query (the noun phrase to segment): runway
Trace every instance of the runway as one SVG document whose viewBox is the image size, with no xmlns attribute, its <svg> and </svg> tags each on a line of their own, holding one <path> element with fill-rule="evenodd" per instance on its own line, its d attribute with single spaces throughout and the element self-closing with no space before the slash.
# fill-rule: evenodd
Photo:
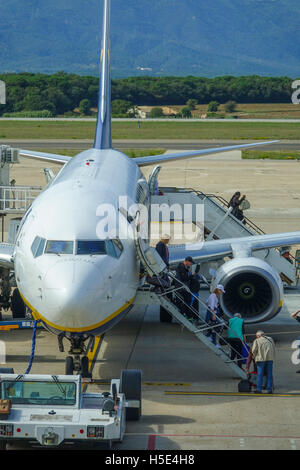
<svg viewBox="0 0 300 470">
<path fill-rule="evenodd" d="M 300 119 L 286 118 L 263 118 L 259 119 L 251 118 L 241 118 L 237 119 L 227 118 L 222 119 L 218 118 L 210 118 L 206 119 L 192 118 L 194 119 L 186 118 L 176 118 L 176 121 L 172 118 L 165 118 L 149 118 L 145 121 L 138 118 L 112 118 L 112 122 L 164 122 L 178 122 L 193 123 L 197 122 L 206 123 L 217 123 L 224 122 L 233 124 L 242 123 L 299 123 Z M 61 118 L 57 117 L 51 118 L 35 118 L 13 117 L 0 117 L 0 121 L 43 122 L 96 122 L 96 118 L 91 117 Z"/>
<path fill-rule="evenodd" d="M 254 141 L 246 140 L 163 140 L 159 139 L 155 140 L 130 140 L 123 139 L 121 140 L 113 140 L 113 147 L 120 150 L 131 149 L 152 149 L 189 150 L 194 150 L 243 144 L 252 143 Z M 68 140 L 59 140 L 55 139 L 41 140 L 13 140 L 1 139 L 0 145 L 9 145 L 16 148 L 27 149 L 57 149 L 68 149 L 81 151 L 93 147 L 93 140 L 78 140 L 74 139 Z M 275 144 L 259 147 L 263 150 L 281 150 L 300 151 L 300 141 L 295 141 L 283 140 Z"/>
</svg>

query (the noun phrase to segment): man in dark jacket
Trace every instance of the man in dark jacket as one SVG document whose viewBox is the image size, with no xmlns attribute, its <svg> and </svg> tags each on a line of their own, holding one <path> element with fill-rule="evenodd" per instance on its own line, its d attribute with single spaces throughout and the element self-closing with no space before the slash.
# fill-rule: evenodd
<svg viewBox="0 0 300 470">
<path fill-rule="evenodd" d="M 185 288 L 181 285 L 183 284 L 189 287 L 190 280 L 191 276 L 191 267 L 194 263 L 194 261 L 191 257 L 187 257 L 184 262 L 178 264 L 176 271 L 176 276 L 175 287 L 178 289 L 177 292 L 183 301 L 179 301 L 178 306 L 183 314 L 184 314 L 188 317 L 193 317 L 188 306 L 190 305 L 191 301 L 191 296 L 189 292 L 185 290 Z"/>
<path fill-rule="evenodd" d="M 194 274 L 190 276 L 189 287 L 189 288 L 193 295 L 191 295 L 191 300 L 190 304 L 193 309 L 194 310 L 199 313 L 199 293 L 201 285 L 201 282 L 204 282 L 203 276 L 199 273 L 200 269 L 200 265 L 197 265 Z M 195 319 L 198 319 L 198 316 L 194 314 Z"/>
<path fill-rule="evenodd" d="M 241 197 L 241 194 L 238 190 L 232 197 L 228 205 L 230 207 L 232 207 L 232 215 L 236 217 L 238 219 L 242 221 L 244 219 L 243 212 L 240 208 L 241 203 L 246 199 L 246 196 L 245 195 Z"/>
</svg>

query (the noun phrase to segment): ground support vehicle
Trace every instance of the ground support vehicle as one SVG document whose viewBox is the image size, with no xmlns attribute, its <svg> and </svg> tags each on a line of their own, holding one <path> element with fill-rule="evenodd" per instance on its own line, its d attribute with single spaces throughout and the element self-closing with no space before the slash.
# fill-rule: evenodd
<svg viewBox="0 0 300 470">
<path fill-rule="evenodd" d="M 113 443 L 123 441 L 126 425 L 126 420 L 138 420 L 141 415 L 141 372 L 137 370 L 123 370 L 120 379 L 111 379 L 110 391 L 99 393 L 84 393 L 81 376 L 51 375 L 22 375 L 1 373 L 0 378 L 1 397 L 0 402 L 0 448 L 5 450 L 7 443 L 21 441 L 44 447 L 57 447 L 68 443 L 93 444 L 98 444 L 110 448 Z"/>
</svg>

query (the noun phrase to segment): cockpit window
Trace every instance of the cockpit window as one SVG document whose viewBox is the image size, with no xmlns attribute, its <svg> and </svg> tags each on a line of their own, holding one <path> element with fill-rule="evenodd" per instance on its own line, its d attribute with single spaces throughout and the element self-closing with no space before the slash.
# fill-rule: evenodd
<svg viewBox="0 0 300 470">
<path fill-rule="evenodd" d="M 118 258 L 120 257 L 123 251 L 123 246 L 120 240 L 116 239 L 112 241 L 114 245 L 116 256 Z"/>
<path fill-rule="evenodd" d="M 40 237 L 37 236 L 34 240 L 31 247 L 31 250 L 34 257 L 36 256 L 36 252 L 38 248 L 40 241 Z"/>
<path fill-rule="evenodd" d="M 47 241 L 45 252 L 47 254 L 73 254 L 74 248 L 74 242 L 72 241 L 60 241 L 56 240 L 54 241 Z"/>
<path fill-rule="evenodd" d="M 36 258 L 44 254 L 72 255 L 74 252 L 74 242 L 75 244 L 75 255 L 107 255 L 115 258 L 119 258 L 123 251 L 123 246 L 120 240 L 116 239 L 112 240 L 87 240 L 69 241 L 49 240 L 47 241 L 43 238 L 37 236 L 34 240 L 31 247 L 32 254 Z"/>
<path fill-rule="evenodd" d="M 37 236 L 34 240 L 31 247 L 32 255 L 33 253 L 34 258 L 36 258 L 42 255 L 43 253 L 46 241 L 45 239 Z"/>
<path fill-rule="evenodd" d="M 77 249 L 76 254 L 79 255 L 106 255 L 107 253 L 106 246 L 106 242 L 104 241 L 98 240 L 96 241 L 78 241 L 77 244 Z"/>
<path fill-rule="evenodd" d="M 118 240 L 92 240 L 88 241 L 77 241 L 77 245 L 76 254 L 79 255 L 107 255 L 118 259 L 121 255 L 123 250 L 123 244 Z"/>
</svg>

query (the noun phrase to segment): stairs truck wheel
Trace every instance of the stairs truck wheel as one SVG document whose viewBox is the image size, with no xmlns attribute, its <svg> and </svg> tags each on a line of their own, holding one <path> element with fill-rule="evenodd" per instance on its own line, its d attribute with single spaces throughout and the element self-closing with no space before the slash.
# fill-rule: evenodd
<svg viewBox="0 0 300 470">
<path fill-rule="evenodd" d="M 172 316 L 165 308 L 161 306 L 160 309 L 160 322 L 163 323 L 172 323 Z"/>
<path fill-rule="evenodd" d="M 65 368 L 65 374 L 68 375 L 73 375 L 74 369 L 74 363 L 73 358 L 72 356 L 68 356 L 66 359 Z"/>
<path fill-rule="evenodd" d="M 26 306 L 22 298 L 18 289 L 16 288 L 13 293 L 12 297 L 11 298 L 11 302 L 12 316 L 14 319 L 17 318 L 21 318 L 21 319 L 26 317 Z"/>
<path fill-rule="evenodd" d="M 121 374 L 120 381 L 120 392 L 125 395 L 126 401 L 129 400 L 139 401 L 139 407 L 126 407 L 126 419 L 129 421 L 135 421 L 139 420 L 141 416 L 142 398 L 142 374 L 140 370 L 123 370 Z"/>
</svg>

